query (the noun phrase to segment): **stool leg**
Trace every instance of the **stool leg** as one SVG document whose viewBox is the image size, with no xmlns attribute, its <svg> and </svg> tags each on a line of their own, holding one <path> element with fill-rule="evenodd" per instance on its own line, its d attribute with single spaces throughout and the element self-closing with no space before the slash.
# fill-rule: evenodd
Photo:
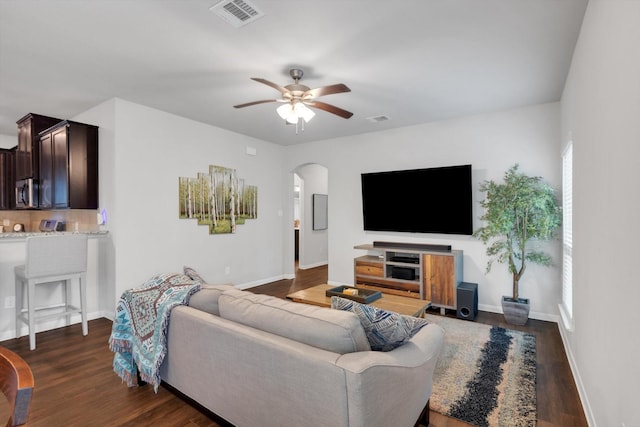
<svg viewBox="0 0 640 427">
<path fill-rule="evenodd" d="M 27 280 L 27 294 L 28 316 L 30 350 L 34 350 L 36 347 L 35 332 L 35 283 L 31 280 Z"/>
<path fill-rule="evenodd" d="M 88 333 L 87 313 L 86 290 L 86 275 L 82 274 L 79 278 L 80 288 L 80 303 L 82 323 L 82 328 L 83 334 L 85 337 Z"/>
<path fill-rule="evenodd" d="M 23 283 L 21 279 L 16 276 L 15 281 L 15 294 L 16 298 L 15 305 L 15 315 L 16 321 L 15 325 L 16 333 L 16 338 L 19 338 L 21 335 L 22 311 L 23 305 Z"/>
<path fill-rule="evenodd" d="M 66 279 L 62 282 L 64 282 L 64 295 L 65 307 L 65 311 L 68 311 L 70 306 L 71 306 L 71 292 L 70 287 L 71 283 L 71 279 Z M 65 316 L 65 325 L 68 326 L 70 325 L 71 315 L 72 314 L 69 314 Z"/>
</svg>

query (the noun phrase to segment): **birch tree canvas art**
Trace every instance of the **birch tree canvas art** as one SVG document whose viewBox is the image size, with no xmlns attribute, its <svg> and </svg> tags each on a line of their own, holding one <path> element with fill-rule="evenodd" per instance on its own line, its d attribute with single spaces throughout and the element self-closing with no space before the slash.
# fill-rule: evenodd
<svg viewBox="0 0 640 427">
<path fill-rule="evenodd" d="M 196 177 L 179 177 L 179 219 L 197 219 L 199 225 L 209 226 L 209 234 L 234 233 L 237 225 L 244 224 L 246 219 L 257 219 L 257 187 L 245 184 L 244 180 L 238 178 L 235 170 L 220 166 L 210 165 L 208 173 L 198 173 Z"/>
</svg>

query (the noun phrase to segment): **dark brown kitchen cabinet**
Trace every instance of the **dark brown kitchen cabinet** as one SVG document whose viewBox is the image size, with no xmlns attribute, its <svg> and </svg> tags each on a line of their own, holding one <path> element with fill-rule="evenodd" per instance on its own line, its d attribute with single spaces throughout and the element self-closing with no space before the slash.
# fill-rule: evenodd
<svg viewBox="0 0 640 427">
<path fill-rule="evenodd" d="M 15 179 L 18 180 L 30 178 L 38 179 L 39 175 L 38 163 L 39 161 L 39 133 L 62 121 L 59 119 L 37 114 L 30 113 L 17 121 L 18 131 L 18 144 L 15 156 Z"/>
<path fill-rule="evenodd" d="M 14 190 L 15 185 L 14 170 L 14 166 L 15 148 L 13 149 L 0 149 L 0 210 L 6 210 L 13 209 L 15 205 L 14 197 L 15 199 Z"/>
<path fill-rule="evenodd" d="M 40 209 L 97 209 L 98 205 L 98 127 L 91 125 L 65 120 L 39 134 L 40 141 L 39 152 L 40 159 L 39 204 Z"/>
</svg>

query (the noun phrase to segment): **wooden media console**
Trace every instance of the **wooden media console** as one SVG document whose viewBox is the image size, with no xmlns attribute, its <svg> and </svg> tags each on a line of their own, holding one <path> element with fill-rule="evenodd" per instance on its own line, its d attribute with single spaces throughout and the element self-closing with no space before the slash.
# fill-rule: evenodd
<svg viewBox="0 0 640 427">
<path fill-rule="evenodd" d="M 430 301 L 432 306 L 440 308 L 442 313 L 446 309 L 457 309 L 456 287 L 463 281 L 463 252 L 459 250 L 441 251 L 421 250 L 408 243 L 406 249 L 394 243 L 392 247 L 386 247 L 376 244 L 357 245 L 354 249 L 365 250 L 369 253 L 354 259 L 354 282 L 356 287 L 378 290 L 384 293 L 405 296 Z"/>
</svg>

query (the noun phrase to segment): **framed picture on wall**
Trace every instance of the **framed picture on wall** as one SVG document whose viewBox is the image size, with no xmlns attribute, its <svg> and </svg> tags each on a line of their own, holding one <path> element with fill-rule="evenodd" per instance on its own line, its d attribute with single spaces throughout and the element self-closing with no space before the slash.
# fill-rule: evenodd
<svg viewBox="0 0 640 427">
<path fill-rule="evenodd" d="M 313 212 L 313 230 L 324 230 L 328 228 L 328 195 L 322 194 L 312 194 Z"/>
</svg>

